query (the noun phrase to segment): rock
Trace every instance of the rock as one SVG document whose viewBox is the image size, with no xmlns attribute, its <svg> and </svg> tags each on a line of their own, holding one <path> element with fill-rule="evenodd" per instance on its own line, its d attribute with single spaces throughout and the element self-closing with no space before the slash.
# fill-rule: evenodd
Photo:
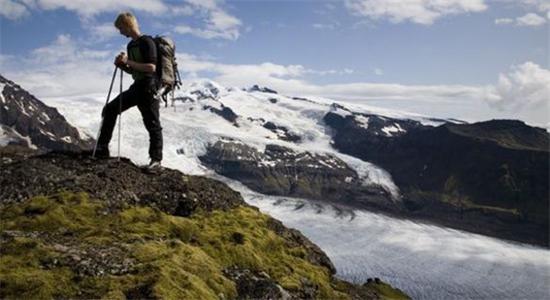
<svg viewBox="0 0 550 300">
<path fill-rule="evenodd" d="M 0 183 L 3 188 L 0 191 L 0 203 L 18 202 L 35 195 L 50 195 L 67 188 L 67 183 L 71 182 L 70 189 L 74 192 L 86 192 L 95 198 L 104 200 L 108 205 L 109 209 L 118 209 L 136 202 L 150 205 L 170 214 L 188 216 L 194 211 L 199 208 L 209 211 L 216 209 L 227 209 L 241 205 L 244 201 L 238 192 L 233 191 L 226 185 L 218 181 L 198 176 L 184 176 L 184 181 L 179 171 L 164 168 L 155 176 L 143 173 L 141 169 L 126 159 L 119 161 L 113 159 L 103 160 L 96 160 L 82 156 L 78 153 L 66 152 L 53 152 L 46 154 L 18 160 L 3 166 L 0 170 Z M 199 202 L 191 200 L 199 195 L 204 200 Z M 29 178 L 33 179 L 33 185 L 26 185 Z"/>
<path fill-rule="evenodd" d="M 71 150 L 75 151 L 89 149 L 93 146 L 94 142 L 93 138 L 86 136 L 81 136 L 78 130 L 67 122 L 65 118 L 55 108 L 49 107 L 18 85 L 0 75 L 0 86 L 4 86 L 0 92 L 3 100 L 0 106 L 0 134 L 6 134 L 11 144 L 18 145 L 22 147 L 40 150 Z"/>
<path fill-rule="evenodd" d="M 290 293 L 284 289 L 273 280 L 267 276 L 267 277 L 262 273 L 257 272 L 247 269 L 242 269 L 234 266 L 224 270 L 224 275 L 232 280 L 236 283 L 237 291 L 239 299 L 288 299 L 292 298 Z"/>
<path fill-rule="evenodd" d="M 255 148 L 239 142 L 230 140 L 220 140 L 207 148 L 207 153 L 200 157 L 200 161 L 220 174 L 238 180 L 253 190 L 266 194 L 306 198 L 335 203 L 342 205 L 376 209 L 382 207 L 388 210 L 402 210 L 401 203 L 394 201 L 391 194 L 382 187 L 374 185 L 364 186 L 359 178 L 358 174 L 339 158 L 328 154 L 319 154 L 307 152 L 297 152 L 289 148 L 277 145 L 268 144 L 263 152 Z"/>
</svg>

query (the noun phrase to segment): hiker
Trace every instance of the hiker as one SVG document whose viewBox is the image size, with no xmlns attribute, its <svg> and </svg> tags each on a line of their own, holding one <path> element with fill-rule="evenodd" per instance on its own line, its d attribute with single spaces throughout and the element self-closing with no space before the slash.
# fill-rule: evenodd
<svg viewBox="0 0 550 300">
<path fill-rule="evenodd" d="M 129 11 L 118 14 L 114 24 L 121 34 L 131 39 L 127 46 L 127 53 L 121 52 L 115 59 L 114 64 L 123 71 L 132 75 L 134 82 L 130 87 L 105 106 L 102 113 L 104 119 L 101 127 L 96 150 L 96 156 L 102 158 L 109 158 L 109 145 L 118 114 L 136 105 L 142 116 L 144 124 L 149 134 L 149 154 L 151 161 L 147 167 L 153 169 L 161 166 L 163 142 L 161 126 L 159 116 L 159 100 L 154 96 L 157 90 L 156 68 L 157 56 L 157 49 L 154 40 L 149 36 L 141 34 L 136 18 Z"/>
</svg>

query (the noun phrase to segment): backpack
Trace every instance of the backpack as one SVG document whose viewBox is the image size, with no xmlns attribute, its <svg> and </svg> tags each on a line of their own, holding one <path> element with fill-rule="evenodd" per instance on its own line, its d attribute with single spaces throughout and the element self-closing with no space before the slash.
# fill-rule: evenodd
<svg viewBox="0 0 550 300">
<path fill-rule="evenodd" d="M 165 107 L 168 107 L 167 96 L 172 91 L 172 96 L 175 89 L 179 88 L 181 85 L 181 80 L 177 66 L 175 54 L 175 44 L 169 37 L 163 36 L 156 36 L 153 39 L 157 48 L 157 59 L 156 70 L 158 82 L 157 98 L 161 98 L 165 103 Z"/>
</svg>

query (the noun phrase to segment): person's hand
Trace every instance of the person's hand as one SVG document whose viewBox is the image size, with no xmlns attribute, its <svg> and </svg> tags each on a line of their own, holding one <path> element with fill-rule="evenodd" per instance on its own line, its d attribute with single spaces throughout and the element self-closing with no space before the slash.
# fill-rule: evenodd
<svg viewBox="0 0 550 300">
<path fill-rule="evenodd" d="M 128 61 L 128 57 L 126 53 L 125 52 L 121 52 L 119 55 L 121 63 L 125 65 L 126 65 Z"/>
<path fill-rule="evenodd" d="M 114 64 L 119 67 L 125 66 L 127 62 L 127 57 L 126 53 L 122 52 L 115 58 Z"/>
</svg>

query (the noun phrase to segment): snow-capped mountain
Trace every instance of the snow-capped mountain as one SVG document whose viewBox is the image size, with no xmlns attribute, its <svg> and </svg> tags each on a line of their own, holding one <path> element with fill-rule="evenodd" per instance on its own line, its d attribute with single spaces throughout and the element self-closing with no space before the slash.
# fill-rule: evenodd
<svg viewBox="0 0 550 300">
<path fill-rule="evenodd" d="M 288 97 L 268 88 L 255 86 L 249 89 L 226 88 L 207 80 L 190 83 L 174 96 L 177 111 L 206 113 L 200 127 L 215 135 L 197 156 L 202 164 L 222 175 L 238 180 L 254 190 L 266 194 L 309 198 L 355 207 L 394 213 L 411 218 L 428 220 L 448 226 L 519 241 L 548 245 L 548 159 L 549 135 L 544 129 L 531 127 L 519 121 L 498 120 L 469 124 L 459 120 L 440 119 L 346 103 L 315 97 L 310 98 Z M 212 129 L 213 117 L 219 122 Z M 185 154 L 185 145 L 179 152 Z"/>
<path fill-rule="evenodd" d="M 15 83 L 5 78 L 0 75 L 0 146 L 5 146 L 9 144 L 19 145 L 35 149 L 66 150 L 77 150 L 90 148 L 93 142 L 91 138 L 85 134 L 81 135 L 73 126 L 69 124 L 56 108 L 49 107 Z"/>
</svg>

